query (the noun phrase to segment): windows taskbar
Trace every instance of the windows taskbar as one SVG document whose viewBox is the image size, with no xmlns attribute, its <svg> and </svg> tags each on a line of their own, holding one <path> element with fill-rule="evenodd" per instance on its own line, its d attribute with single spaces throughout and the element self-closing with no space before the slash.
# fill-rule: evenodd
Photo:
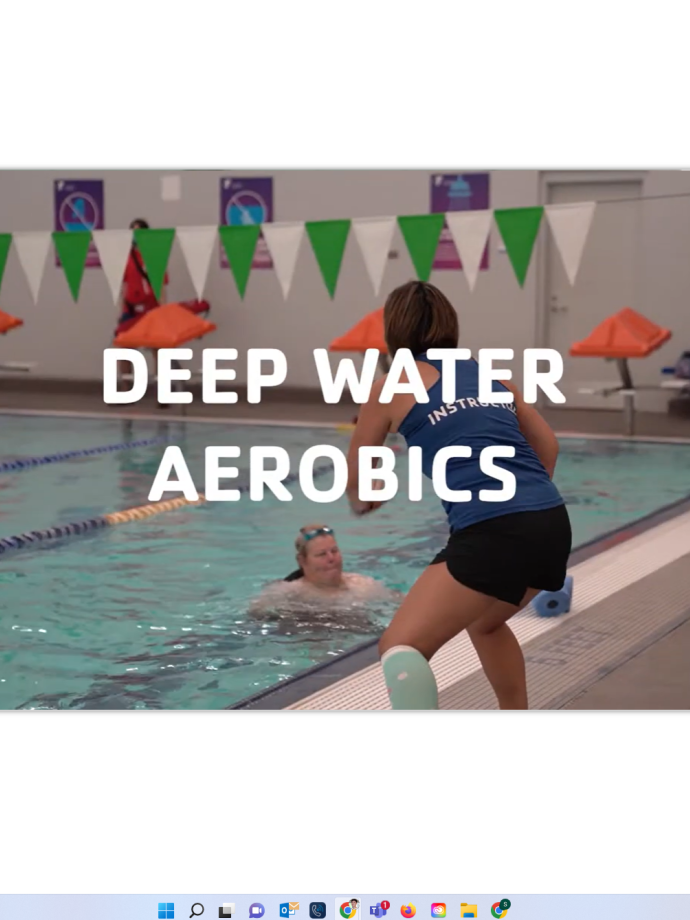
<svg viewBox="0 0 690 920">
<path fill-rule="evenodd" d="M 192 894 L 163 893 L 142 895 L 110 894 L 89 895 L 69 894 L 46 895 L 0 894 L 0 919 L 5 920 L 155 920 L 192 920 L 200 917 L 204 920 L 351 920 L 477 920 L 481 918 L 500 920 L 649 920 L 653 918 L 690 916 L 690 895 L 564 894 L 560 895 L 514 894 L 499 891 L 494 893 L 427 894 L 327 894 L 241 895 L 236 893 Z"/>
</svg>

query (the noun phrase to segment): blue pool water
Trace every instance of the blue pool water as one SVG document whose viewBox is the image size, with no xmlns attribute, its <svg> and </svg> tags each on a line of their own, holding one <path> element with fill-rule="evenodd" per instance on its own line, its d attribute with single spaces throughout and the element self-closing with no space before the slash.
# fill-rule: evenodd
<svg viewBox="0 0 690 920">
<path fill-rule="evenodd" d="M 283 624 L 250 616 L 247 605 L 267 582 L 284 577 L 294 566 L 292 542 L 302 524 L 322 520 L 335 528 L 348 570 L 371 575 L 392 588 L 406 591 L 448 537 L 444 516 L 430 485 L 425 483 L 424 500 L 408 503 L 404 489 L 379 512 L 364 519 L 352 518 L 344 500 L 328 505 L 308 501 L 294 485 L 292 502 L 282 502 L 270 496 L 258 504 L 244 495 L 240 501 L 187 508 L 0 557 L 0 708 L 144 708 L 213 709 L 225 707 L 376 636 L 395 610 L 381 605 L 367 615 L 319 625 Z M 577 546 L 690 494 L 690 447 L 685 445 L 568 438 L 562 440 L 556 482 L 567 500 Z M 8 416 L 0 416 L 0 460 L 163 436 L 182 448 L 198 489 L 204 491 L 203 457 L 206 445 L 236 445 L 242 449 L 239 482 L 247 482 L 249 446 L 278 444 L 288 450 L 294 470 L 306 447 L 328 443 L 346 450 L 350 435 L 332 429 Z M 0 537 L 81 520 L 147 503 L 149 491 L 166 445 L 159 444 L 0 475 Z M 406 458 L 398 457 L 401 482 L 406 482 Z M 318 486 L 326 489 L 332 480 L 327 475 Z"/>
</svg>

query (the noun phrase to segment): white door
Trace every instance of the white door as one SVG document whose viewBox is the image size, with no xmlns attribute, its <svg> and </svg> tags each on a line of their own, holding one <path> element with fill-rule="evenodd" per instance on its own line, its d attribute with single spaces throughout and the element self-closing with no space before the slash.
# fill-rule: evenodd
<svg viewBox="0 0 690 920">
<path fill-rule="evenodd" d="M 619 408 L 622 404 L 622 398 L 617 396 L 606 398 L 584 394 L 579 390 L 607 383 L 616 384 L 620 378 L 616 364 L 600 358 L 570 357 L 569 350 L 574 343 L 586 338 L 599 323 L 625 306 L 645 312 L 638 303 L 637 273 L 642 202 L 634 200 L 642 195 L 642 183 L 636 181 L 551 184 L 548 188 L 548 202 L 554 204 L 587 201 L 602 202 L 597 205 L 574 286 L 571 286 L 563 267 L 560 255 L 549 231 L 547 231 L 546 294 L 545 298 L 548 346 L 558 351 L 563 357 L 564 373 L 558 387 L 566 398 L 565 408 Z"/>
</svg>

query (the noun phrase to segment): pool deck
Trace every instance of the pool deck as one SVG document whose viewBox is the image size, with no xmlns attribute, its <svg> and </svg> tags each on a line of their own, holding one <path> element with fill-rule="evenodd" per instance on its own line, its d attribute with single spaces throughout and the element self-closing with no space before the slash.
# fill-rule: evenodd
<svg viewBox="0 0 690 920">
<path fill-rule="evenodd" d="M 605 710 L 690 709 L 690 506 L 689 501 L 627 529 L 612 540 L 587 547 L 573 554 L 570 573 L 576 577 L 572 612 L 559 618 L 541 619 L 530 608 L 512 621 L 525 652 L 532 709 Z M 373 644 L 243 705 L 232 708 L 317 710 L 388 709 L 388 702 Z M 311 394 L 295 393 L 289 398 L 267 399 L 257 406 L 242 401 L 232 406 L 208 406 L 198 401 L 183 409 L 188 420 L 287 422 L 323 425 L 349 423 L 357 408 L 352 405 L 327 406 Z M 40 389 L 9 387 L 0 379 L 0 410 L 102 415 L 163 418 L 180 414 L 182 407 L 159 409 L 151 397 L 132 407 L 105 407 L 98 393 L 85 387 Z M 469 641 L 463 635 L 446 646 L 432 662 L 439 684 L 442 709 L 493 709 L 496 705 Z M 548 409 L 543 414 L 557 432 L 583 435 L 624 436 L 623 417 L 620 411 Z M 636 433 L 638 437 L 690 439 L 690 420 L 659 413 L 637 413 Z M 687 489 L 690 495 L 690 463 Z"/>
</svg>

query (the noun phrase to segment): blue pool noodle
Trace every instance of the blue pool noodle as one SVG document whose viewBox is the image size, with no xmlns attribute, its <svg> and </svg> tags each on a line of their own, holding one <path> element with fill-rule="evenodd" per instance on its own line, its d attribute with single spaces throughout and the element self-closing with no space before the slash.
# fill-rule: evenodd
<svg viewBox="0 0 690 920">
<path fill-rule="evenodd" d="M 555 617 L 570 612 L 573 593 L 573 577 L 567 575 L 563 588 L 555 592 L 550 592 L 544 591 L 537 595 L 532 602 L 537 614 L 541 617 Z"/>
</svg>

